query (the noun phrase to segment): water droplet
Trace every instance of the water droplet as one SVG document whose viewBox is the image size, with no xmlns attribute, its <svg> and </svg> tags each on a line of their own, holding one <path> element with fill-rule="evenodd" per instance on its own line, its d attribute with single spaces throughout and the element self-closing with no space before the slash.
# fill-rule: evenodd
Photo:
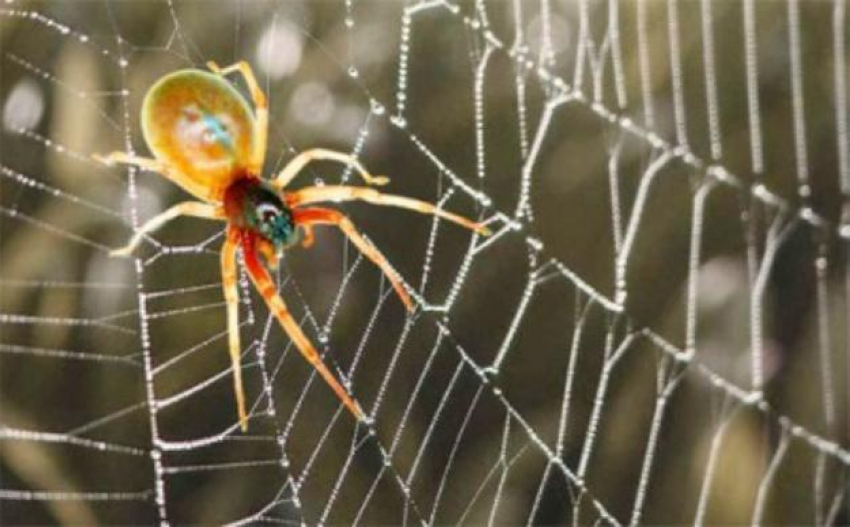
<svg viewBox="0 0 850 527">
<path fill-rule="evenodd" d="M 385 112 L 385 107 L 375 99 L 372 99 L 370 102 L 371 111 L 376 115 L 383 115 Z"/>
</svg>

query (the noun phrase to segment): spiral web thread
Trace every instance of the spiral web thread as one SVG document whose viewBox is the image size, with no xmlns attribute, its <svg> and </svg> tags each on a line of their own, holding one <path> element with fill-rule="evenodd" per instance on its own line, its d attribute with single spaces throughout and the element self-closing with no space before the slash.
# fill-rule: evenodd
<svg viewBox="0 0 850 527">
<path fill-rule="evenodd" d="M 0 273 L 0 287 L 74 291 L 115 290 L 137 296 L 133 309 L 76 318 L 42 316 L 25 312 L 0 312 L 0 360 L 35 358 L 81 363 L 94 371 L 130 370 L 143 379 L 138 400 L 63 431 L 25 429 L 0 417 L 0 441 L 8 445 L 34 443 L 85 454 L 93 464 L 108 463 L 151 475 L 147 487 L 81 485 L 77 490 L 17 487 L 0 482 L 0 507 L 9 511 L 28 502 L 82 502 L 94 510 L 130 501 L 161 523 L 188 521 L 172 492 L 178 478 L 227 471 L 246 479 L 263 473 L 270 491 L 260 504 L 226 520 L 235 523 L 355 523 L 367 521 L 388 495 L 395 495 L 399 523 L 536 522 L 557 487 L 565 509 L 582 522 L 641 523 L 653 492 L 660 445 L 677 393 L 690 381 L 706 389 L 705 412 L 713 416 L 693 503 L 692 522 L 705 521 L 730 424 L 741 412 L 752 413 L 774 440 L 753 493 L 751 522 L 761 523 L 778 473 L 794 450 L 807 456 L 809 469 L 795 484 L 814 488 L 809 522 L 830 524 L 847 508 L 846 394 L 831 374 L 835 357 L 847 357 L 847 342 L 834 336 L 847 322 L 847 228 L 816 210 L 811 128 L 806 129 L 811 109 L 832 113 L 832 128 L 817 136 L 836 145 L 831 177 L 845 198 L 850 192 L 846 46 L 848 21 L 844 0 L 818 3 L 831 20 L 830 76 L 827 100 L 807 98 L 804 6 L 794 0 L 771 6 L 785 18 L 771 44 L 782 43 L 780 72 L 791 106 L 790 145 L 771 145 L 758 84 L 765 70 L 759 6 L 754 0 L 734 4 L 739 16 L 718 17 L 713 2 L 523 2 L 410 2 L 398 9 L 395 93 L 387 98 L 370 91 L 353 61 L 363 6 L 354 0 L 334 4 L 347 29 L 351 58 L 335 57 L 368 102 L 368 113 L 350 145 L 355 156 L 369 149 L 370 131 L 383 126 L 432 168 L 442 208 L 471 203 L 495 233 L 489 238 L 470 237 L 443 298 L 428 295 L 445 224 L 433 221 L 418 276 L 404 277 L 421 310 L 403 322 L 388 361 L 378 364 L 370 356 L 370 338 L 385 327 L 379 321 L 394 300 L 384 283 L 357 340 L 343 345 L 355 351 L 346 370 L 331 362 L 357 396 L 364 362 L 382 374 L 361 402 L 374 421 L 354 427 L 342 407 L 332 414 L 310 415 L 306 401 L 323 388 L 313 376 L 301 387 L 294 407 L 282 412 L 274 402 L 285 357 L 296 356 L 270 339 L 277 328 L 242 276 L 243 329 L 257 332 L 245 340 L 244 368 L 258 372 L 263 391 L 251 394 L 254 431 L 243 436 L 235 423 L 214 433 L 176 438 L 163 429 L 160 414 L 231 380 L 228 368 L 165 396 L 158 379 L 207 348 L 224 348 L 225 326 L 199 332 L 195 341 L 166 360 L 157 352 L 155 331 L 160 321 L 223 308 L 217 282 L 149 290 L 149 275 L 173 259 L 216 255 L 221 235 L 177 247 L 150 240 L 155 253 L 134 259 L 125 281 L 102 283 L 87 276 L 77 280 L 23 280 Z M 570 267 L 533 228 L 539 216 L 533 200 L 542 154 L 566 111 L 576 109 L 605 129 L 613 255 L 607 284 Z M 768 400 L 765 293 L 777 254 L 794 235 L 811 241 L 817 328 L 810 356 L 821 376 L 799 390 L 817 394 L 820 412 L 809 421 Z M 747 374 L 731 380 L 702 358 L 698 326 L 707 208 L 725 193 L 738 196 L 747 268 Z M 442 157 L 408 117 L 414 100 L 413 61 L 440 59 L 413 51 L 424 21 L 464 31 L 471 70 L 474 132 L 474 172 L 466 173 Z M 680 338 L 641 323 L 630 314 L 630 265 L 648 217 L 653 190 L 669 178 L 686 178 L 690 186 L 681 198 L 691 206 L 688 249 L 676 255 L 688 269 Z M 105 256 L 110 247 L 80 229 L 29 214 L 22 196 L 30 193 L 109 221 L 140 225 L 138 172 L 126 171 L 127 209 L 64 189 L 43 174 L 25 174 L 7 157 L 2 158 L 2 224 L 7 232 L 23 226 L 45 232 L 57 244 L 71 244 Z M 556 422 L 544 426 L 513 402 L 518 385 L 503 379 L 530 350 L 521 345 L 535 299 L 555 291 L 574 302 L 574 328 L 556 375 L 559 387 L 544 396 L 558 409 Z M 652 364 L 655 398 L 635 455 L 640 456 L 624 501 L 595 490 L 594 472 L 617 379 L 628 360 Z M 528 262 L 510 319 L 495 350 L 480 352 L 453 325 L 453 314 L 469 282 L 502 243 L 518 247 Z M 516 198 L 508 209 L 487 193 L 487 181 L 506 169 L 493 165 L 488 156 L 487 77 L 496 60 L 508 60 L 513 67 L 516 104 L 514 122 L 522 163 L 511 175 Z M 124 86 L 135 61 L 150 51 L 133 47 L 114 23 L 88 29 L 65 24 L 59 16 L 11 2 L 0 8 L 0 17 L 42 29 L 61 42 L 71 40 L 97 54 Z M 81 92 L 38 63 L 5 48 L 1 68 L 17 68 L 38 82 L 100 109 L 102 100 L 119 100 L 117 117 L 98 109 L 103 122 L 133 150 L 130 90 L 103 93 Z M 326 316 L 311 312 L 299 287 L 283 274 L 281 289 L 307 331 L 326 351 L 342 345 L 334 337 L 334 321 L 366 264 L 350 252 L 332 305 Z M 16 331 L 44 326 L 107 332 L 129 353 L 40 348 L 16 341 Z M 734 94 L 723 93 L 716 51 L 718 35 L 732 25 L 742 36 L 743 83 Z M 735 98 L 747 114 L 749 159 L 745 166 L 724 161 L 732 140 L 723 135 L 722 98 Z M 173 37 L 159 49 L 201 64 L 179 2 L 161 5 L 173 23 Z M 702 115 L 694 115 L 683 70 L 683 42 L 702 49 Z M 771 148 L 793 149 L 789 197 L 770 188 L 766 158 Z M 3 131 L 97 171 L 89 156 L 26 128 Z M 473 453 L 463 450 L 474 440 L 476 415 L 498 416 L 497 448 Z M 111 441 L 109 430 L 127 416 L 145 414 L 150 436 Z M 642 172 L 633 176 L 618 171 L 628 145 L 639 145 L 645 155 Z M 312 445 L 292 447 L 292 434 L 306 419 L 322 422 Z M 489 469 L 469 480 L 460 468 L 463 454 L 483 456 Z M 425 427 L 408 426 L 431 390 L 439 394 Z M 398 389 L 393 373 L 410 360 L 420 369 L 413 385 Z M 608 326 L 599 343 L 583 342 L 583 328 L 595 317 Z M 355 478 L 371 480 L 355 508 L 343 499 Z M 512 485 L 530 481 L 527 503 L 520 506 L 505 497 Z M 570 44 L 558 50 L 559 19 L 572 21 Z M 652 54 L 661 27 L 666 31 L 666 57 Z M 582 397 L 590 409 L 584 423 L 571 414 Z M 700 25 L 684 38 L 685 8 Z M 532 478 L 515 467 L 530 457 L 536 461 Z M 447 378 L 433 378 L 435 363 L 449 361 Z M 590 353 L 600 362 L 591 374 L 580 365 Z M 540 109 L 529 102 L 533 90 L 543 94 Z M 381 460 L 377 467 L 362 468 L 364 456 Z M 660 96 L 656 85 L 660 74 L 670 85 Z M 427 459 L 443 448 L 439 470 Z M 512 24 L 491 23 L 494 10 Z M 388 400 L 400 400 L 399 411 L 388 411 Z M 452 441 L 434 446 L 448 431 Z M 262 458 L 246 448 L 261 445 Z M 223 453 L 236 444 L 238 456 Z M 627 89 L 630 75 L 638 91 Z M 580 382 L 592 374 L 595 385 Z"/>
</svg>

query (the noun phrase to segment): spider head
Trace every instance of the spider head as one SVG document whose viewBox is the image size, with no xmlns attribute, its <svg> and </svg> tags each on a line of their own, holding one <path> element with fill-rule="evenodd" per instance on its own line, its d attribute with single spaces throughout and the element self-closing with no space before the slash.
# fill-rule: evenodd
<svg viewBox="0 0 850 527">
<path fill-rule="evenodd" d="M 254 230 L 273 245 L 276 255 L 280 256 L 285 248 L 298 242 L 298 230 L 294 224 L 291 211 L 279 199 L 276 203 L 267 201 L 261 202 L 250 214 Z"/>
<path fill-rule="evenodd" d="M 291 209 L 281 199 L 275 189 L 259 180 L 250 180 L 246 179 L 234 184 L 225 197 L 225 208 L 229 218 L 236 226 L 250 229 L 271 245 L 278 258 L 284 249 L 298 242 L 300 238 L 300 232 L 296 227 Z"/>
</svg>

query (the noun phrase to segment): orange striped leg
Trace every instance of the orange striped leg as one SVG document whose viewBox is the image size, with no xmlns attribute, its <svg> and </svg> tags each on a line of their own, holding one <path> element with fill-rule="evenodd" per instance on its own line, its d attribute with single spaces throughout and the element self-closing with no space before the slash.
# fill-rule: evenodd
<svg viewBox="0 0 850 527">
<path fill-rule="evenodd" d="M 260 174 L 266 153 L 268 126 L 268 103 L 265 95 L 258 83 L 252 69 L 248 63 L 244 60 L 223 68 L 219 67 L 215 62 L 209 61 L 207 65 L 213 73 L 223 76 L 238 70 L 243 77 L 249 89 L 255 108 L 253 152 L 251 158 L 251 165 L 252 173 Z"/>
<path fill-rule="evenodd" d="M 346 186 L 311 186 L 286 194 L 286 200 L 290 207 L 294 207 L 317 202 L 338 202 L 359 200 L 382 206 L 388 206 L 402 208 L 418 212 L 437 216 L 460 225 L 483 235 L 490 235 L 490 230 L 483 225 L 456 214 L 438 209 L 433 204 L 408 197 L 386 194 L 371 188 Z"/>
<path fill-rule="evenodd" d="M 293 318 L 285 304 L 278 294 L 275 286 L 267 271 L 261 264 L 255 251 L 255 234 L 248 232 L 242 232 L 242 239 L 243 254 L 248 271 L 257 289 L 274 315 L 304 358 L 312 365 L 331 388 L 342 402 L 357 419 L 366 420 L 365 415 L 357 402 L 353 400 L 344 388 L 328 369 L 311 343 Z"/>
<path fill-rule="evenodd" d="M 300 153 L 284 167 L 282 171 L 276 176 L 272 183 L 278 190 L 283 190 L 303 169 L 306 165 L 315 160 L 334 161 L 344 164 L 354 169 L 368 185 L 384 185 L 390 182 L 386 176 L 374 176 L 369 173 L 355 157 L 349 154 L 321 148 L 315 148 Z"/>
<path fill-rule="evenodd" d="M 240 425 L 243 432 L 247 431 L 247 414 L 243 384 L 242 380 L 240 334 L 238 316 L 238 297 L 236 255 L 238 235 L 234 229 L 230 228 L 225 242 L 221 252 L 221 263 L 224 295 L 226 302 L 229 351 L 232 365 L 235 395 Z"/>
<path fill-rule="evenodd" d="M 293 209 L 294 220 L 296 225 L 329 224 L 339 227 L 362 253 L 375 263 L 386 275 L 409 312 L 413 310 L 413 302 L 392 268 L 384 256 L 368 241 L 361 235 L 348 217 L 336 210 L 321 208 Z"/>
<path fill-rule="evenodd" d="M 256 239 L 255 244 L 256 249 L 265 259 L 267 264 L 270 269 L 277 269 L 279 262 L 279 256 L 276 251 L 273 244 L 264 239 Z"/>
</svg>

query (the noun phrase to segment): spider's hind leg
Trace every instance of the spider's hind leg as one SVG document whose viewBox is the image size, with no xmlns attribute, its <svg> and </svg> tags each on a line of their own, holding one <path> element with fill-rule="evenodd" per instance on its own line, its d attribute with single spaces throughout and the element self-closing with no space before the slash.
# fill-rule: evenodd
<svg viewBox="0 0 850 527">
<path fill-rule="evenodd" d="M 243 60 L 223 68 L 213 61 L 207 63 L 208 69 L 221 76 L 237 71 L 241 74 L 247 85 L 255 108 L 254 130 L 254 144 L 249 168 L 255 175 L 260 173 L 265 159 L 267 143 L 268 127 L 268 102 L 265 94 L 260 87 L 249 63 Z"/>
<path fill-rule="evenodd" d="M 114 250 L 110 252 L 110 256 L 129 256 L 139 245 L 144 237 L 154 232 L 173 219 L 183 215 L 196 217 L 206 219 L 222 219 L 225 217 L 222 208 L 206 203 L 191 201 L 186 201 L 175 205 L 144 223 L 136 232 L 127 244 L 123 247 Z"/>
<path fill-rule="evenodd" d="M 112 166 L 116 164 L 122 164 L 136 166 L 142 169 L 154 172 L 165 174 L 167 170 L 166 165 L 155 159 L 132 155 L 122 151 L 114 151 L 105 155 L 97 154 L 93 154 L 92 158 L 96 161 L 108 166 Z"/>
</svg>

